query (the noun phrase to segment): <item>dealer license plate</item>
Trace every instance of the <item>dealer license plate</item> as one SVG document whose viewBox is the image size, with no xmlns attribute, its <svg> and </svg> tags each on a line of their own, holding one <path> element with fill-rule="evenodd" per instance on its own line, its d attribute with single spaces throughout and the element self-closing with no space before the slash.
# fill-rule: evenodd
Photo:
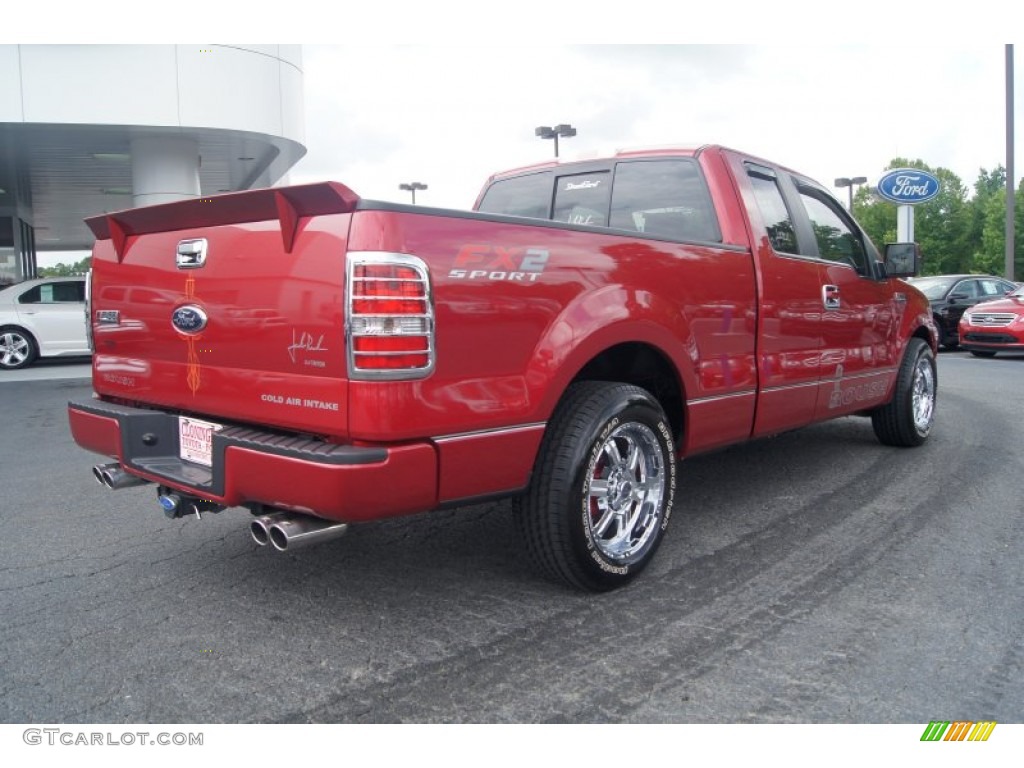
<svg viewBox="0 0 1024 768">
<path fill-rule="evenodd" d="M 195 419 L 179 416 L 179 441 L 180 449 L 179 454 L 181 459 L 206 466 L 212 468 L 212 438 L 214 433 L 222 429 L 221 425 Z"/>
</svg>

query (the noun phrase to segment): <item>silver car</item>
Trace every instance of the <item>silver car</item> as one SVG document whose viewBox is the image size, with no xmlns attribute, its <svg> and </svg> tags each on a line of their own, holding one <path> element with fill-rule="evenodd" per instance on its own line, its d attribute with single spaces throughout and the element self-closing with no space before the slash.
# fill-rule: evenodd
<svg viewBox="0 0 1024 768">
<path fill-rule="evenodd" d="M 39 357 L 90 355 L 86 334 L 85 307 L 85 277 L 62 277 L 29 280 L 0 290 L 0 370 L 21 368 L 31 364 Z"/>
</svg>

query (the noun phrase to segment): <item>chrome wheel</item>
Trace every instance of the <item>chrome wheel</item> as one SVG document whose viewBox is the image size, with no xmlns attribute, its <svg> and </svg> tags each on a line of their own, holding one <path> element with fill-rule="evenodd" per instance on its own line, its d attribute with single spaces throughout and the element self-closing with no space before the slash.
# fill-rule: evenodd
<svg viewBox="0 0 1024 768">
<path fill-rule="evenodd" d="M 628 423 L 618 427 L 606 438 L 596 455 L 597 461 L 590 469 L 587 484 L 588 513 L 587 520 L 589 535 L 597 548 L 609 559 L 621 563 L 627 563 L 642 555 L 658 528 L 666 486 L 666 477 L 661 446 L 653 430 L 643 423 Z"/>
<path fill-rule="evenodd" d="M 7 330 L 0 333 L 0 367 L 11 369 L 23 367 L 30 362 L 33 355 L 33 348 L 31 340 L 19 331 Z"/>
<path fill-rule="evenodd" d="M 529 488 L 517 510 L 518 527 L 531 559 L 543 572 L 574 587 L 589 591 L 607 591 L 627 584 L 651 563 L 670 521 L 675 496 L 677 469 L 673 431 L 659 402 L 647 391 L 631 384 L 581 380 L 570 386 L 552 417 L 539 452 Z"/>
<path fill-rule="evenodd" d="M 927 433 L 933 421 L 936 389 L 934 369 L 929 358 L 920 357 L 915 367 L 912 394 L 912 408 L 915 427 L 920 433 Z"/>
<path fill-rule="evenodd" d="M 928 437 L 934 425 L 936 411 L 938 378 L 934 354 L 927 342 L 921 338 L 914 337 L 909 340 L 897 373 L 893 395 L 890 401 L 876 408 L 871 412 L 872 424 L 876 435 L 883 444 L 901 447 L 911 447 L 921 445 Z"/>
</svg>

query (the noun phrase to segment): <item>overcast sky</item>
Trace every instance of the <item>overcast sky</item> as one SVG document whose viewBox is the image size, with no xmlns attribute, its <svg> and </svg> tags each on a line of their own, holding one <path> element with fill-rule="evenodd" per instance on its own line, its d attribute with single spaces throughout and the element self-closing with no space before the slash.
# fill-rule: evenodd
<svg viewBox="0 0 1024 768">
<path fill-rule="evenodd" d="M 293 184 L 330 178 L 345 183 L 365 198 L 408 201 L 398 184 L 417 180 L 429 185 L 416 202 L 443 207 L 469 207 L 489 173 L 551 158 L 553 145 L 534 136 L 535 126 L 571 123 L 579 135 L 559 142 L 563 159 L 626 147 L 720 143 L 787 165 L 829 186 L 839 176 L 866 176 L 873 184 L 893 157 L 906 157 L 953 170 L 970 189 L 980 170 L 1005 164 L 1005 44 L 994 42 L 988 45 L 919 47 L 893 44 L 831 47 L 711 45 L 617 45 L 457 47 L 431 46 L 304 47 L 307 156 L 292 170 Z M 1016 122 L 1020 126 L 1024 112 L 1024 77 L 1016 78 Z"/>
<path fill-rule="evenodd" d="M 1005 43 L 1014 43 L 1019 74 L 1024 48 L 1014 37 L 1023 30 L 1002 0 L 977 0 L 945 10 L 933 0 L 860 0 L 855 5 L 806 0 L 724 0 L 687 4 L 630 0 L 467 2 L 456 0 L 377 0 L 342 4 L 296 0 L 240 16 L 235 5 L 203 0 L 178 0 L 173 12 L 142 24 L 137 3 L 126 0 L 97 0 L 63 7 L 57 16 L 46 6 L 17 5 L 14 14 L 43 14 L 41 19 L 14 19 L 11 42 L 177 43 L 200 40 L 303 43 L 306 156 L 291 170 L 290 184 L 336 179 L 366 198 L 408 202 L 398 184 L 418 181 L 429 185 L 416 202 L 439 207 L 469 208 L 489 173 L 551 158 L 553 145 L 534 136 L 536 126 L 571 123 L 579 135 L 560 142 L 563 160 L 628 147 L 720 143 L 787 165 L 830 187 L 837 176 L 865 176 L 874 184 L 892 158 L 900 156 L 953 170 L 970 190 L 980 170 L 1005 164 Z M 1024 123 L 1024 75 L 1018 74 L 1015 91 L 1017 135 Z M 1024 171 L 1024 152 L 1017 150 L 1016 178 Z"/>
</svg>

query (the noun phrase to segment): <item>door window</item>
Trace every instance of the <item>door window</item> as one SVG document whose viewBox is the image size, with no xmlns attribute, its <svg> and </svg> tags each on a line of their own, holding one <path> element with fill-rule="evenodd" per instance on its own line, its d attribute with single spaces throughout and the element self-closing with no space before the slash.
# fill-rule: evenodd
<svg viewBox="0 0 1024 768">
<path fill-rule="evenodd" d="M 810 187 L 799 187 L 800 197 L 811 223 L 818 251 L 817 256 L 822 259 L 850 266 L 860 275 L 868 275 L 868 260 L 861 238 L 837 209 L 834 201 Z"/>
<path fill-rule="evenodd" d="M 978 281 L 973 279 L 959 282 L 953 289 L 950 294 L 951 298 L 955 296 L 974 300 L 980 297 Z"/>
</svg>

